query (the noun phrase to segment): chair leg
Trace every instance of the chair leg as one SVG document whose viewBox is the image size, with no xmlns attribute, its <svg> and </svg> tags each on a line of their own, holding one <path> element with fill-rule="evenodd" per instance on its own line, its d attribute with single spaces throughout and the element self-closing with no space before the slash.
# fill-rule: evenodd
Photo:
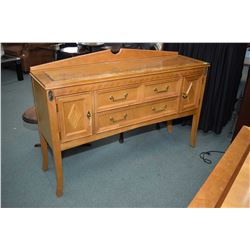
<svg viewBox="0 0 250 250">
<path fill-rule="evenodd" d="M 159 123 L 155 123 L 157 124 L 155 125 L 157 130 L 161 129 L 160 128 L 160 124 Z"/>
<path fill-rule="evenodd" d="M 22 61 L 18 60 L 16 62 L 16 69 L 18 81 L 22 81 L 23 80 L 23 76 L 21 62 Z"/>
<path fill-rule="evenodd" d="M 120 133 L 119 137 L 119 141 L 121 144 L 124 143 L 124 134 L 122 133 Z"/>
</svg>

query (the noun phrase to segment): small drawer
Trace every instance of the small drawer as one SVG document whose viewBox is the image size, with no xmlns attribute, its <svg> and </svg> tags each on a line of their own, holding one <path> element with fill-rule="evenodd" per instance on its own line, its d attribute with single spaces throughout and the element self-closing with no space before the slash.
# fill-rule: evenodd
<svg viewBox="0 0 250 250">
<path fill-rule="evenodd" d="M 111 91 L 109 90 L 98 92 L 96 94 L 96 103 L 97 111 L 101 111 L 116 107 L 120 107 L 129 105 L 137 102 L 138 100 L 138 84 L 137 86 L 133 86 L 119 89 Z"/>
<path fill-rule="evenodd" d="M 178 107 L 178 102 L 179 98 L 173 98 L 169 99 L 151 103 L 138 105 L 128 108 L 122 108 L 116 111 L 112 111 L 96 114 L 96 127 L 97 133 L 120 128 L 125 126 L 129 126 L 138 123 L 153 119 L 159 117 L 177 113 Z"/>
<path fill-rule="evenodd" d="M 144 96 L 145 99 L 158 99 L 164 97 L 171 97 L 178 96 L 180 95 L 180 91 L 182 78 L 178 78 L 180 79 L 171 79 L 161 80 L 154 83 L 151 82 L 151 83 L 145 85 Z"/>
</svg>

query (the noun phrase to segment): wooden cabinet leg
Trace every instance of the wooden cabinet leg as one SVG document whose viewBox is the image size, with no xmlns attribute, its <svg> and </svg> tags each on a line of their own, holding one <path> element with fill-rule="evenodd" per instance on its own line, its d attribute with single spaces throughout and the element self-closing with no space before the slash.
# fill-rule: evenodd
<svg viewBox="0 0 250 250">
<path fill-rule="evenodd" d="M 48 145 L 44 137 L 40 134 L 41 151 L 42 153 L 42 169 L 45 171 L 49 170 L 48 169 Z"/>
<path fill-rule="evenodd" d="M 199 115 L 198 114 L 194 114 L 192 120 L 192 127 L 191 131 L 190 144 L 193 147 L 195 147 L 196 143 L 196 138 L 198 126 L 199 119 Z"/>
<path fill-rule="evenodd" d="M 57 197 L 61 197 L 63 194 L 63 179 L 62 162 L 62 158 L 61 151 L 57 149 L 53 149 L 53 155 L 55 168 L 57 184 L 56 193 Z"/>
<path fill-rule="evenodd" d="M 167 123 L 167 129 L 168 133 L 172 133 L 173 129 L 172 120 L 168 120 Z"/>
</svg>

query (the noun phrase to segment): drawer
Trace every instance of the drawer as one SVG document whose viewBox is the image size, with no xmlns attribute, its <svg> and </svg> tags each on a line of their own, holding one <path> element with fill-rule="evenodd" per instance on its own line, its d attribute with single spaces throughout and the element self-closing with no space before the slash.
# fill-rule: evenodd
<svg viewBox="0 0 250 250">
<path fill-rule="evenodd" d="M 116 129 L 127 126 L 146 121 L 163 116 L 174 114 L 176 114 L 178 109 L 178 103 L 179 97 L 177 98 L 173 98 L 159 101 L 146 104 L 136 105 L 132 107 L 126 108 L 122 108 L 118 110 L 114 111 L 110 111 L 96 114 L 96 129 L 97 133 L 99 133 L 110 130 Z"/>
<path fill-rule="evenodd" d="M 167 79 L 158 81 L 154 83 L 145 84 L 144 97 L 146 100 L 151 99 L 156 99 L 164 97 L 170 97 L 179 96 L 180 94 L 180 90 L 181 86 L 182 78 L 177 78 L 173 79 Z"/>
<path fill-rule="evenodd" d="M 139 93 L 138 89 L 139 89 L 138 85 L 124 88 L 120 88 L 112 91 L 108 90 L 97 92 L 96 93 L 96 105 L 97 111 L 101 111 L 113 108 L 125 106 L 132 104 L 137 102 L 139 98 Z"/>
</svg>

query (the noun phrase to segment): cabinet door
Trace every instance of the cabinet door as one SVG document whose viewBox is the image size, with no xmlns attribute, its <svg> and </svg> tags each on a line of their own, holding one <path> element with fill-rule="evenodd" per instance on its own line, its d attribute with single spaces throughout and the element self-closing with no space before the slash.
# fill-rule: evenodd
<svg viewBox="0 0 250 250">
<path fill-rule="evenodd" d="M 181 96 L 180 109 L 181 113 L 183 111 L 186 111 L 194 109 L 198 107 L 200 95 L 200 90 L 202 82 L 202 75 L 191 75 L 187 76 L 184 76 L 183 80 Z"/>
<path fill-rule="evenodd" d="M 61 97 L 57 99 L 59 122 L 61 137 L 61 141 L 63 142 L 88 136 L 92 134 L 92 99 L 91 94 L 80 94 L 82 95 L 77 95 L 65 97 Z"/>
</svg>

